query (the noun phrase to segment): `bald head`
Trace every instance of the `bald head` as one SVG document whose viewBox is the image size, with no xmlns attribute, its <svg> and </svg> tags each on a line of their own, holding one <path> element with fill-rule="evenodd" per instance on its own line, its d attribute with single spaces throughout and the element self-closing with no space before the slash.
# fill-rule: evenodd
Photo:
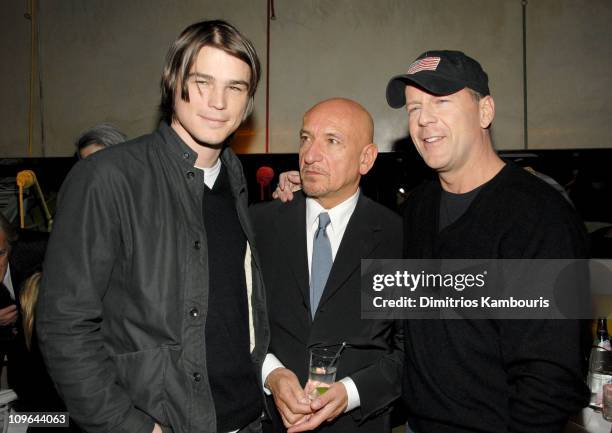
<svg viewBox="0 0 612 433">
<path fill-rule="evenodd" d="M 332 98 L 320 102 L 316 104 L 305 113 L 304 118 L 312 113 L 321 112 L 328 115 L 337 115 L 344 118 L 348 122 L 352 123 L 357 130 L 358 137 L 367 144 L 372 143 L 374 134 L 374 124 L 373 119 L 369 112 L 359 103 L 350 99 L 344 98 Z"/>
<path fill-rule="evenodd" d="M 357 191 L 361 177 L 371 169 L 377 155 L 376 145 L 372 143 L 374 127 L 372 117 L 363 106 L 352 100 L 341 98 L 334 98 L 320 102 L 307 111 L 303 119 L 303 125 L 300 136 L 300 172 L 304 191 L 307 195 L 316 199 L 324 207 L 328 209 L 344 201 Z"/>
</svg>

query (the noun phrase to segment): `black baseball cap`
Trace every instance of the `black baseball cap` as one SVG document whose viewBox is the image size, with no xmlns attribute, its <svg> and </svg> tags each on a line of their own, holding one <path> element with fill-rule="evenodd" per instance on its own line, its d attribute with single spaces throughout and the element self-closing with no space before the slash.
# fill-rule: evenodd
<svg viewBox="0 0 612 433">
<path fill-rule="evenodd" d="M 460 51 L 440 50 L 442 51 L 428 51 L 420 55 L 410 66 L 407 73 L 393 77 L 387 85 L 386 96 L 388 104 L 393 108 L 401 108 L 406 104 L 405 97 L 405 86 L 412 83 L 434 95 L 449 95 L 467 87 L 476 91 L 484 96 L 489 95 L 488 76 L 477 61 Z"/>
</svg>

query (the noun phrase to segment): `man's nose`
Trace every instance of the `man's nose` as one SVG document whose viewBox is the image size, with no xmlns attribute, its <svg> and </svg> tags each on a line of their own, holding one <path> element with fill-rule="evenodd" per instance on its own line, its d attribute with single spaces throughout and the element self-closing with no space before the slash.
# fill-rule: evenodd
<svg viewBox="0 0 612 433">
<path fill-rule="evenodd" d="M 224 86 L 214 85 L 211 89 L 208 96 L 208 104 L 209 106 L 219 110 L 226 108 L 226 96 Z"/>
<path fill-rule="evenodd" d="M 429 106 L 424 105 L 420 108 L 418 116 L 419 115 L 418 119 L 419 125 L 424 126 L 434 122 L 438 119 L 437 118 L 434 112 Z"/>
<path fill-rule="evenodd" d="M 322 150 L 321 146 L 322 146 L 321 140 L 316 139 L 309 142 L 303 150 L 303 155 L 305 163 L 311 164 L 320 160 L 322 155 L 321 150 Z"/>
</svg>

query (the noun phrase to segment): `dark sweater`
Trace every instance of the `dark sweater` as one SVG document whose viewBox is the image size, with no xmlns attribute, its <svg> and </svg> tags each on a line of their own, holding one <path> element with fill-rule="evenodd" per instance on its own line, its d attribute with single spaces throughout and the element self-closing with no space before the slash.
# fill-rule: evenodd
<svg viewBox="0 0 612 433">
<path fill-rule="evenodd" d="M 226 432 L 243 427 L 257 418 L 262 413 L 262 395 L 258 384 L 256 367 L 251 359 L 249 351 L 249 339 L 247 293 L 245 281 L 244 260 L 246 249 L 246 237 L 242 231 L 234 203 L 225 167 L 223 166 L 212 190 L 205 188 L 203 207 L 203 212 L 206 229 L 210 280 L 209 285 L 208 313 L 205 332 L 206 340 L 206 356 L 209 379 L 217 417 L 217 431 Z"/>
<path fill-rule="evenodd" d="M 534 433 L 561 432 L 570 415 L 588 403 L 588 391 L 583 380 L 584 336 L 580 322 L 569 320 L 413 320 L 404 322 L 406 331 L 404 396 L 409 412 L 409 425 L 417 433 L 517 432 Z M 578 217 L 563 197 L 542 181 L 515 165 L 507 164 L 491 181 L 484 185 L 464 214 L 440 232 L 438 225 L 441 188 L 438 181 L 425 183 L 410 196 L 404 215 L 405 242 L 404 251 L 406 258 L 440 258 L 459 259 L 482 258 L 571 258 L 587 256 L 586 232 Z"/>
</svg>

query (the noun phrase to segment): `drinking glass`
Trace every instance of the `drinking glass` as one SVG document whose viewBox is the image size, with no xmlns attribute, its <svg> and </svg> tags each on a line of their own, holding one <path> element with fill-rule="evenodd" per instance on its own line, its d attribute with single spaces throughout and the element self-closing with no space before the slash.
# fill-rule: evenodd
<svg viewBox="0 0 612 433">
<path fill-rule="evenodd" d="M 313 399 L 320 395 L 324 394 L 335 381 L 339 356 L 338 351 L 327 348 L 314 348 L 310 350 L 309 377 L 308 382 L 306 387 L 309 397 Z"/>
</svg>

